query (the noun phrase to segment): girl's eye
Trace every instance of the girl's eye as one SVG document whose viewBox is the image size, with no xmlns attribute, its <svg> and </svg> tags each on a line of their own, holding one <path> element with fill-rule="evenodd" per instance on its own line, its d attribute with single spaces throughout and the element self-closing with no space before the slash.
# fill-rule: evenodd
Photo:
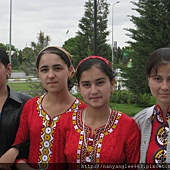
<svg viewBox="0 0 170 170">
<path fill-rule="evenodd" d="M 39 71 L 43 72 L 47 72 L 49 70 L 46 68 L 44 68 Z"/>
<path fill-rule="evenodd" d="M 84 87 L 89 87 L 90 85 L 91 84 L 85 83 L 81 85 Z"/>
<path fill-rule="evenodd" d="M 157 81 L 161 81 L 162 79 L 158 77 L 155 77 L 154 80 Z"/>
<path fill-rule="evenodd" d="M 161 82 L 163 79 L 160 77 L 158 77 L 154 76 L 156 77 L 151 77 L 153 81 L 157 82 Z"/>
<path fill-rule="evenodd" d="M 101 81 L 97 82 L 97 85 L 101 85 L 104 84 L 104 81 Z"/>
<path fill-rule="evenodd" d="M 63 69 L 60 67 L 54 67 L 54 70 L 59 71 Z"/>
</svg>

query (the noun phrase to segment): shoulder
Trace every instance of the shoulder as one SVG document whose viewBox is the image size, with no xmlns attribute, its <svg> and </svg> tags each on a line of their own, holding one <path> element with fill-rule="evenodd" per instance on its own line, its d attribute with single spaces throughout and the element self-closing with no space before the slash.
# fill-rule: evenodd
<svg viewBox="0 0 170 170">
<path fill-rule="evenodd" d="M 137 123 L 140 128 L 141 126 L 146 120 L 147 119 L 151 117 L 153 113 L 153 110 L 154 106 L 150 106 L 152 107 L 148 107 L 139 112 L 133 117 L 136 122 Z"/>
<path fill-rule="evenodd" d="M 27 103 L 38 103 L 38 99 L 39 100 L 41 96 L 35 96 L 37 97 L 33 97 L 28 100 Z"/>
<path fill-rule="evenodd" d="M 38 100 L 40 97 L 38 95 L 37 97 L 31 98 L 28 99 L 25 104 L 25 107 L 33 107 L 37 104 Z"/>
<path fill-rule="evenodd" d="M 117 116 L 114 118 L 116 123 L 117 123 L 119 127 L 121 126 L 123 128 L 127 129 L 135 125 L 137 126 L 137 125 L 134 119 L 125 113 L 118 111 L 114 111 L 114 114 Z"/>
<path fill-rule="evenodd" d="M 125 113 L 119 112 L 117 113 L 121 114 L 118 125 L 119 129 L 123 132 L 120 132 L 125 135 L 133 134 L 140 135 L 140 131 L 138 126 L 134 119 Z"/>
<path fill-rule="evenodd" d="M 136 119 L 134 120 L 137 121 L 140 119 L 145 119 L 146 117 L 150 117 L 152 114 L 154 106 L 150 106 L 152 107 L 148 107 L 139 112 L 132 118 Z"/>
<path fill-rule="evenodd" d="M 124 113 L 121 113 L 121 117 L 122 121 L 126 123 L 127 126 L 131 125 L 135 125 L 133 124 L 137 125 L 136 124 L 135 120 L 133 118 L 128 115 Z"/>
<path fill-rule="evenodd" d="M 87 104 L 78 98 L 77 97 L 74 103 L 77 105 L 78 105 L 78 109 L 82 109 L 87 107 Z"/>
<path fill-rule="evenodd" d="M 20 100 L 26 101 L 32 98 L 32 96 L 19 92 L 18 91 L 18 96 L 22 99 Z"/>
<path fill-rule="evenodd" d="M 82 99 L 76 98 L 75 102 L 77 102 L 83 105 L 86 105 L 86 103 L 81 100 Z"/>
<path fill-rule="evenodd" d="M 7 86 L 9 91 L 9 98 L 19 103 L 24 103 L 33 97 L 31 97 L 31 96 L 24 93 L 18 92 L 11 88 L 12 87 Z"/>
</svg>

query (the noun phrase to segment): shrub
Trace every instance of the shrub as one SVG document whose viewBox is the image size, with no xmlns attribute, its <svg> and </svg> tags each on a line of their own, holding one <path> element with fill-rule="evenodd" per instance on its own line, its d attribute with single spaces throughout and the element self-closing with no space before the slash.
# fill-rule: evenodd
<svg viewBox="0 0 170 170">
<path fill-rule="evenodd" d="M 113 91 L 115 92 L 112 94 L 111 93 L 110 102 L 114 103 L 123 104 L 136 104 L 140 106 L 149 106 L 150 104 L 150 102 L 151 94 L 144 94 L 138 93 L 140 94 L 135 94 L 130 91 L 124 90 L 120 91 L 121 90 L 117 91 Z"/>
</svg>

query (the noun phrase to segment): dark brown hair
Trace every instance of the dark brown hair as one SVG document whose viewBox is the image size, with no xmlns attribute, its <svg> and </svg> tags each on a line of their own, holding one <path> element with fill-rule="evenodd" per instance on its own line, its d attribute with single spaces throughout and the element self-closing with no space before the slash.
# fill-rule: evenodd
<svg viewBox="0 0 170 170">
<path fill-rule="evenodd" d="M 0 48 L 0 61 L 6 68 L 7 66 L 10 62 L 9 60 L 9 56 L 7 55 L 6 51 Z"/>
<path fill-rule="evenodd" d="M 112 81 L 113 80 L 115 76 L 113 71 L 112 70 L 110 66 L 100 59 L 96 58 L 89 58 L 91 59 L 85 60 L 78 66 L 78 67 L 76 71 L 76 75 L 77 83 L 79 84 L 80 79 L 83 72 L 90 69 L 91 67 L 95 65 L 105 74 L 109 77 L 110 81 Z"/>
<path fill-rule="evenodd" d="M 151 74 L 155 74 L 155 75 L 157 74 L 157 70 L 160 65 L 164 65 L 170 63 L 170 47 L 163 47 L 165 48 L 160 48 L 151 53 L 148 60 L 146 70 L 147 75 L 150 76 Z"/>
</svg>

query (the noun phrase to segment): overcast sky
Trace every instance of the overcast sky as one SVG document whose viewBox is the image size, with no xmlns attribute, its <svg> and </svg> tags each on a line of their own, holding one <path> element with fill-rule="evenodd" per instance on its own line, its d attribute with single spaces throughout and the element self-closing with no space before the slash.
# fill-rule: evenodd
<svg viewBox="0 0 170 170">
<path fill-rule="evenodd" d="M 62 46 L 64 42 L 69 38 L 74 37 L 79 29 L 78 27 L 79 21 L 84 15 L 84 5 L 87 0 L 26 0 L 12 0 L 12 31 L 11 42 L 16 48 L 21 49 L 27 46 L 30 47 L 31 42 L 33 41 L 37 43 L 38 34 L 40 30 L 45 33 L 45 36 L 48 35 L 51 37 L 50 45 L 55 45 Z M 107 0 L 108 3 L 111 4 L 109 8 L 110 14 L 108 17 L 108 30 L 112 31 L 112 8 L 113 10 L 113 17 L 114 41 L 117 41 L 119 47 L 123 47 L 129 44 L 124 43 L 130 38 L 124 34 L 128 33 L 123 28 L 134 28 L 133 24 L 128 16 L 129 15 L 136 15 L 136 12 L 132 10 L 133 4 L 128 0 L 120 0 L 120 3 L 115 4 L 113 9 L 112 6 L 118 0 Z M 0 15 L 0 43 L 9 44 L 10 12 L 10 0 L 0 0 L 0 8 L 1 6 Z M 111 32 L 108 38 L 108 43 L 111 44 L 112 36 Z M 68 34 L 65 33 L 69 30 Z"/>
</svg>

